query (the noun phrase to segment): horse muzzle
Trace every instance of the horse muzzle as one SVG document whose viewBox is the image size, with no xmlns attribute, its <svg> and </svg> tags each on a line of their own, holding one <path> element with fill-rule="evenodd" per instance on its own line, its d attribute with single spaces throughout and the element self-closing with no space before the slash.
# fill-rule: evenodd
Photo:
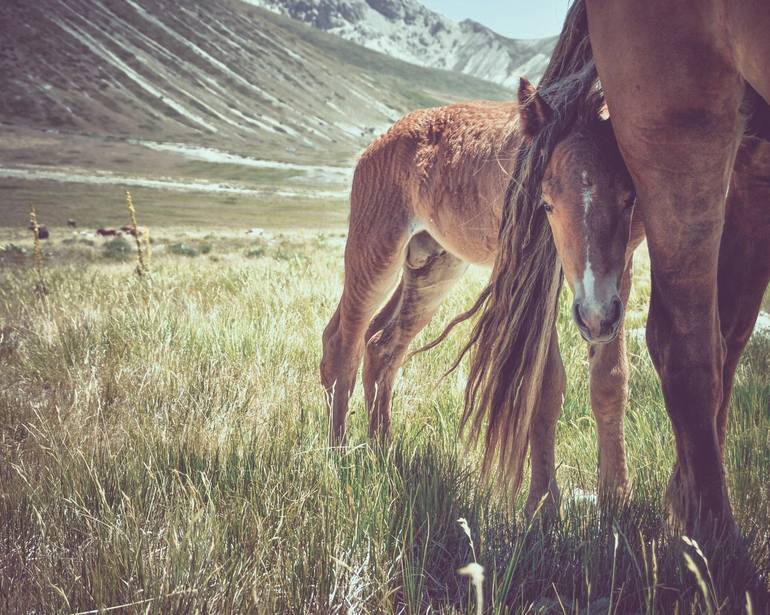
<svg viewBox="0 0 770 615">
<path fill-rule="evenodd" d="M 572 316 L 584 340 L 591 344 L 598 344 L 607 343 L 615 339 L 622 325 L 624 312 L 624 307 L 620 297 L 616 294 L 606 303 L 587 302 L 580 299 L 575 300 L 572 307 Z"/>
</svg>

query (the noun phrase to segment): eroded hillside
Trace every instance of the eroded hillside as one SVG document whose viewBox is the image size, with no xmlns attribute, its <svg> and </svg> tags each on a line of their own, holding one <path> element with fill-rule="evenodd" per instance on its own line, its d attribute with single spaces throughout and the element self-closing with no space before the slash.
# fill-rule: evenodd
<svg viewBox="0 0 770 615">
<path fill-rule="evenodd" d="M 59 218 L 53 202 L 63 194 L 87 203 L 94 212 L 105 196 L 124 186 L 151 194 L 155 202 L 173 202 L 181 217 L 190 203 L 219 205 L 224 212 L 216 221 L 226 220 L 228 203 L 243 208 L 276 208 L 288 198 L 296 209 L 320 201 L 344 204 L 353 160 L 363 147 L 400 115 L 414 108 L 471 98 L 508 98 L 511 92 L 496 85 L 456 73 L 425 68 L 402 62 L 238 0 L 211 2 L 199 0 L 40 0 L 7 0 L 0 5 L 0 27 L 5 35 L 0 52 L 0 122 L 0 193 L 5 203 L 33 203 Z M 11 223 L 22 223 L 24 218 L 14 214 Z"/>
</svg>

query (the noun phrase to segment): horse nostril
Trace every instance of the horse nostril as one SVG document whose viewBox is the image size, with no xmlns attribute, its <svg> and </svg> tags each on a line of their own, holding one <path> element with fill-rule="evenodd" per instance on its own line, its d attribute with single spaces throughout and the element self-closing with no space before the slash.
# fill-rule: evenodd
<svg viewBox="0 0 770 615">
<path fill-rule="evenodd" d="M 622 302 L 617 295 L 613 298 L 611 306 L 610 315 L 608 322 L 614 325 L 618 323 L 622 317 L 623 310 L 623 306 Z"/>
<path fill-rule="evenodd" d="M 574 302 L 572 307 L 573 317 L 575 321 L 579 328 L 587 329 L 587 327 L 581 313 L 580 306 L 578 302 Z"/>
</svg>

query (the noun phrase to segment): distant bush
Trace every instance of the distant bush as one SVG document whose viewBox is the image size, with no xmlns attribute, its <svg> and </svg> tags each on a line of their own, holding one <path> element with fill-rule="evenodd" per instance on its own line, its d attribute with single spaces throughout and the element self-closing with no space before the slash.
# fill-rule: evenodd
<svg viewBox="0 0 770 615">
<path fill-rule="evenodd" d="M 275 259 L 280 261 L 303 260 L 307 260 L 308 256 L 307 251 L 308 244 L 294 242 L 286 239 L 282 239 L 271 253 L 271 256 Z"/>
<path fill-rule="evenodd" d="M 103 249 L 103 256 L 108 259 L 123 262 L 129 260 L 132 256 L 132 246 L 123 236 L 116 236 L 104 244 Z"/>
<path fill-rule="evenodd" d="M 182 243 L 174 243 L 169 246 L 168 250 L 171 254 L 190 257 L 195 257 L 199 255 L 199 251 L 194 248 L 193 246 Z M 209 252 L 210 250 L 210 244 L 209 246 Z"/>
<path fill-rule="evenodd" d="M 26 254 L 26 249 L 13 243 L 11 243 L 0 246 L 0 256 L 22 256 Z"/>
<path fill-rule="evenodd" d="M 262 245 L 254 248 L 248 249 L 245 253 L 246 258 L 257 258 L 261 257 L 265 255 L 265 249 Z"/>
<path fill-rule="evenodd" d="M 24 261 L 27 251 L 24 247 L 18 245 L 13 243 L 0 245 L 0 262 L 8 262 L 20 264 Z"/>
<path fill-rule="evenodd" d="M 95 246 L 96 242 L 92 239 L 85 237 L 70 237 L 62 240 L 62 245 L 71 245 L 78 244 L 85 245 L 91 247 Z"/>
</svg>

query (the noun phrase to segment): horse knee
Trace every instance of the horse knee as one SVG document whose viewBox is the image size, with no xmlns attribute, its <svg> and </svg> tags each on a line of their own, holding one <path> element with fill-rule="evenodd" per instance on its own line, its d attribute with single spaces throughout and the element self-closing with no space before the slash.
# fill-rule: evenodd
<svg viewBox="0 0 770 615">
<path fill-rule="evenodd" d="M 539 421 L 549 425 L 555 425 L 562 410 L 562 405 L 566 388 L 566 372 L 560 363 L 558 367 L 553 367 L 552 371 L 546 375 L 543 385 L 541 400 L 538 406 L 537 412 Z"/>
<path fill-rule="evenodd" d="M 322 358 L 320 364 L 320 374 L 322 384 L 327 391 L 343 386 L 350 390 L 354 387 L 356 373 L 360 360 L 360 352 L 354 345 L 348 344 L 339 331 L 334 331 L 324 335 Z"/>
<path fill-rule="evenodd" d="M 593 373 L 590 382 L 591 394 L 592 398 L 600 401 L 612 403 L 624 403 L 628 395 L 628 375 L 623 369 L 612 369 L 598 373 Z"/>
<path fill-rule="evenodd" d="M 377 380 L 382 371 L 388 366 L 394 362 L 395 358 L 393 354 L 393 340 L 394 328 L 392 322 L 387 325 L 371 336 L 366 345 L 365 371 L 367 372 L 367 377 L 373 381 Z"/>
<path fill-rule="evenodd" d="M 334 353 L 333 349 L 336 347 L 336 341 L 339 318 L 339 309 L 337 311 L 324 329 L 322 336 L 322 356 L 320 364 L 320 371 L 321 381 L 324 387 L 328 389 L 332 383 L 333 362 L 332 357 Z"/>
<path fill-rule="evenodd" d="M 322 359 L 321 357 L 320 370 L 321 382 L 325 389 L 331 390 L 338 377 L 338 354 L 339 343 L 338 334 L 335 332 L 327 336 L 324 332 Z"/>
</svg>

